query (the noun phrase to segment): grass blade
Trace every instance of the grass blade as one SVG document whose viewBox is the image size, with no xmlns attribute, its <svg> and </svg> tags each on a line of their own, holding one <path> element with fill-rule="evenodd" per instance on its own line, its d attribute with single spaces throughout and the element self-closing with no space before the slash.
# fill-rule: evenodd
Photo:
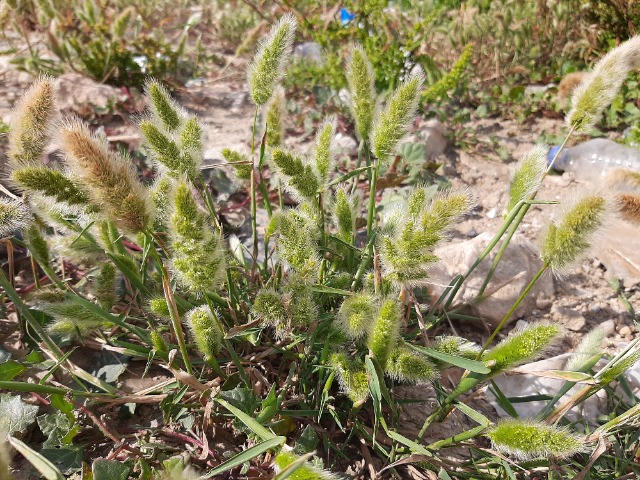
<svg viewBox="0 0 640 480">
<path fill-rule="evenodd" d="M 64 476 L 62 474 L 50 461 L 40 454 L 36 452 L 19 440 L 11 436 L 8 436 L 8 440 L 11 445 L 30 462 L 33 467 L 47 480 L 64 480 Z"/>
<path fill-rule="evenodd" d="M 286 437 L 281 436 L 277 436 L 262 442 L 251 447 L 226 461 L 207 473 L 203 478 L 209 478 L 227 471 L 235 467 L 243 464 L 249 461 L 267 451 L 283 445 L 286 441 Z"/>
</svg>

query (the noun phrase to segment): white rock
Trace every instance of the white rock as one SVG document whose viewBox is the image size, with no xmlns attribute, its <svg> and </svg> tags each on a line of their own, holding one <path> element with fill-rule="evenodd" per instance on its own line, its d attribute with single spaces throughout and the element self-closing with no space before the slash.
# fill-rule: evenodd
<svg viewBox="0 0 640 480">
<path fill-rule="evenodd" d="M 122 91 L 114 87 L 107 85 L 98 83 L 87 77 L 77 73 L 69 73 L 57 77 L 54 82 L 58 89 L 58 99 L 57 106 L 62 110 L 70 110 L 80 113 L 80 108 L 87 105 L 91 105 L 98 108 L 106 108 L 115 101 L 123 97 Z"/>
<path fill-rule="evenodd" d="M 485 293 L 493 292 L 487 299 L 475 305 L 476 313 L 491 326 L 495 326 L 508 311 L 542 264 L 529 241 L 522 234 L 515 234 L 501 260 Z M 475 261 L 492 238 L 492 234 L 484 232 L 473 239 L 449 243 L 436 248 L 435 253 L 441 260 L 430 272 L 433 298 L 438 298 L 455 275 L 464 273 Z M 552 275 L 543 275 L 512 315 L 511 321 L 528 315 L 536 306 L 536 299 L 541 295 L 551 299 L 555 295 Z M 486 276 L 495 255 L 496 248 L 475 270 L 459 291 L 457 299 L 468 302 L 474 300 Z"/>
<path fill-rule="evenodd" d="M 358 145 L 357 141 L 353 138 L 349 136 L 345 135 L 339 132 L 335 136 L 334 141 L 335 147 L 339 150 L 344 154 L 351 155 L 357 155 L 358 149 Z"/>
<path fill-rule="evenodd" d="M 425 151 L 427 159 L 434 159 L 444 152 L 448 143 L 446 135 L 447 133 L 446 128 L 438 119 L 431 119 L 424 123 L 424 127 L 420 134 L 425 147 Z"/>
</svg>

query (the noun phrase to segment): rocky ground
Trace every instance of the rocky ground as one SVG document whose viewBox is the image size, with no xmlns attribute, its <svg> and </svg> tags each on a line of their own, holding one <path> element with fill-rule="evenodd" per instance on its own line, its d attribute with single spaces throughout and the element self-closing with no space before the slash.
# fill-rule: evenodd
<svg viewBox="0 0 640 480">
<path fill-rule="evenodd" d="M 512 325 L 544 319 L 565 325 L 567 333 L 564 341 L 553 353 L 559 354 L 572 350 L 585 333 L 598 326 L 605 329 L 608 349 L 613 352 L 638 335 L 631 308 L 640 310 L 640 294 L 636 285 L 640 280 L 640 272 L 634 265 L 640 265 L 640 260 L 624 249 L 635 241 L 638 231 L 618 222 L 587 259 L 561 277 L 546 276 L 529 300 L 517 311 Z M 461 273 L 501 225 L 509 175 L 515 161 L 535 143 L 542 133 L 559 134 L 564 129 L 562 121 L 542 118 L 524 125 L 499 119 L 477 121 L 471 129 L 479 142 L 498 144 L 508 155 L 508 161 L 473 150 L 464 151 L 449 145 L 437 159 L 443 164 L 442 173 L 455 187 L 468 188 L 477 200 L 472 213 L 456 226 L 450 241 L 439 250 L 445 261 L 434 269 L 432 290 L 436 292 L 456 274 Z M 214 165 L 220 162 L 220 151 L 224 146 L 248 151 L 254 112 L 242 80 L 241 69 L 239 74 L 193 82 L 178 93 L 179 102 L 199 115 L 207 132 L 206 161 L 213 166 L 211 180 L 225 206 L 221 209 L 229 224 L 239 226 L 248 216 L 248 207 L 241 202 L 247 196 L 242 186 L 233 182 L 231 172 Z M 540 265 L 536 255 L 536 245 L 554 206 L 542 205 L 532 208 L 489 287 L 494 293 L 491 299 L 473 309 L 479 320 L 474 322 L 454 322 L 444 327 L 482 343 L 488 338 L 490 325 L 496 324 Z M 121 142 L 136 150 L 141 143 L 132 121 L 140 99 L 130 92 L 96 84 L 73 73 L 58 79 L 64 112 L 81 115 L 102 126 L 113 142 Z M 30 76 L 12 70 L 4 58 L 0 59 L 0 121 L 9 124 L 12 105 L 31 80 Z M 406 432 L 413 433 L 431 408 L 433 393 L 428 387 L 398 389 L 398 397 L 419 399 L 423 402 L 408 416 L 401 417 Z M 573 181 L 570 176 L 548 176 L 539 194 L 538 199 L 563 201 L 586 186 Z M 444 432 L 434 433 L 434 438 L 469 428 L 468 419 L 453 418 Z M 468 290 L 461 292 L 461 298 L 467 300 L 474 297 L 483 275 L 470 279 Z M 129 375 L 124 386 L 134 391 L 146 387 L 136 383 L 136 375 Z M 519 396 L 518 385 L 526 382 L 509 382 L 507 395 Z M 290 138 L 291 145 L 308 145 L 309 141 Z M 495 412 L 487 406 L 478 408 L 489 416 L 495 416 Z M 431 133 L 422 121 L 417 133 Z M 612 278 L 621 281 L 617 292 L 611 285 Z M 342 140 L 347 152 L 352 142 L 347 138 Z M 356 462 L 351 471 L 355 473 L 360 469 Z M 620 301 L 621 293 L 628 298 L 628 302 Z M 488 270 L 485 266 L 479 269 L 480 275 Z M 154 381 L 163 381 L 161 376 L 150 378 Z M 293 132 L 296 125 L 288 125 Z"/>
</svg>

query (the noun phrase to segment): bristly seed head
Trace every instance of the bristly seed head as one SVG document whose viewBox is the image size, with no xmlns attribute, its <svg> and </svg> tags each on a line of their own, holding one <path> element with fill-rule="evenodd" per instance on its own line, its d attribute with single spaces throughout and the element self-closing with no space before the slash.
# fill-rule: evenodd
<svg viewBox="0 0 640 480">
<path fill-rule="evenodd" d="M 342 304 L 336 317 L 337 326 L 349 339 L 356 340 L 364 338 L 370 330 L 377 315 L 377 308 L 378 310 L 377 300 L 373 295 L 366 293 L 357 293 L 346 298 Z"/>
<path fill-rule="evenodd" d="M 389 160 L 400 140 L 407 134 L 410 127 L 415 118 L 421 90 L 425 77 L 422 70 L 417 70 L 408 77 L 394 92 L 389 99 L 385 108 L 377 117 L 374 123 L 372 137 L 373 150 L 379 160 L 383 162 Z"/>
<path fill-rule="evenodd" d="M 50 131 L 52 122 L 56 114 L 55 103 L 55 88 L 52 80 L 48 77 L 41 77 L 33 83 L 31 87 L 27 90 L 18 102 L 12 116 L 8 138 L 9 142 L 8 156 L 10 166 L 14 169 L 42 165 L 42 158 L 50 138 Z"/>
<path fill-rule="evenodd" d="M 491 370 L 493 375 L 518 366 L 537 358 L 557 339 L 562 331 L 560 326 L 545 322 L 539 322 L 530 324 L 523 328 L 513 330 L 508 337 L 503 340 L 497 345 L 483 355 L 483 362 L 496 362 Z"/>
<path fill-rule="evenodd" d="M 283 75 L 283 71 L 289 57 L 297 24 L 295 17 L 290 14 L 286 14 L 273 26 L 267 38 L 261 44 L 255 56 L 248 69 L 248 82 L 251 96 L 255 104 L 259 106 L 266 104 L 273 94 Z"/>
<path fill-rule="evenodd" d="M 353 44 L 347 62 L 346 71 L 346 75 L 351 96 L 351 106 L 356 123 L 356 129 L 358 136 L 361 140 L 368 141 L 370 136 L 375 112 L 376 101 L 375 82 L 375 72 L 362 46 Z"/>
<path fill-rule="evenodd" d="M 417 384 L 421 384 L 435 380 L 439 377 L 439 371 L 437 367 L 429 358 L 414 351 L 401 340 L 391 354 L 386 366 L 386 373 L 396 381 Z"/>
<path fill-rule="evenodd" d="M 640 36 L 636 36 L 615 48 L 598 61 L 593 70 L 584 80 L 580 86 L 576 88 L 572 97 L 572 107 L 566 118 L 567 124 L 578 133 L 584 133 L 594 126 L 599 119 L 604 109 L 613 101 L 630 71 L 636 69 L 640 63 Z"/>
<path fill-rule="evenodd" d="M 4 237 L 16 231 L 20 231 L 27 227 L 32 220 L 32 217 L 29 209 L 21 200 L 11 200 L 4 198 L 0 198 L 0 237 Z"/>
<path fill-rule="evenodd" d="M 365 401 L 369 395 L 369 382 L 364 364 L 360 361 L 351 360 L 345 353 L 334 353 L 329 358 L 328 362 L 335 370 L 342 392 L 348 395 L 353 403 L 360 403 Z"/>
<path fill-rule="evenodd" d="M 266 141 L 267 146 L 271 148 L 276 148 L 282 146 L 284 139 L 284 124 L 285 110 L 286 106 L 284 89 L 280 86 L 278 86 L 268 103 L 266 115 L 267 138 Z"/>
<path fill-rule="evenodd" d="M 370 330 L 367 345 L 372 353 L 378 360 L 382 368 L 385 368 L 388 360 L 396 347 L 399 338 L 400 320 L 400 309 L 397 300 L 391 298 L 382 301 L 378 314 Z"/>
<path fill-rule="evenodd" d="M 585 440 L 563 428 L 531 420 L 511 419 L 505 419 L 498 422 L 487 434 L 497 451 L 511 455 L 521 460 L 530 460 L 536 458 L 566 458 L 584 450 Z"/>
<path fill-rule="evenodd" d="M 87 126 L 76 120 L 69 120 L 63 126 L 60 133 L 61 146 L 66 155 L 66 162 L 75 178 L 87 193 L 92 202 L 100 208 L 106 216 L 120 228 L 130 233 L 137 233 L 145 229 L 154 218 L 153 206 L 147 192 L 138 180 L 132 162 L 118 154 L 109 151 L 106 139 L 97 136 L 89 132 Z"/>
<path fill-rule="evenodd" d="M 336 127 L 336 121 L 335 117 L 330 117 L 321 125 L 317 133 L 315 144 L 315 166 L 319 176 L 321 183 L 326 185 L 332 172 L 334 157 L 334 139 Z"/>
<path fill-rule="evenodd" d="M 553 272 L 560 273 L 565 269 L 588 253 L 591 246 L 592 238 L 603 225 L 608 211 L 608 203 L 605 197 L 601 195 L 587 195 L 578 200 L 564 215 L 558 225 L 551 223 L 543 240 L 541 247 L 540 255 L 544 263 L 550 266 Z"/>
<path fill-rule="evenodd" d="M 546 159 L 548 148 L 546 145 L 535 145 L 524 157 L 516 167 L 511 177 L 509 189 L 509 200 L 504 214 L 508 214 L 519 202 L 527 200 L 530 196 L 536 192 L 539 188 L 546 170 Z"/>
<path fill-rule="evenodd" d="M 177 131 L 181 125 L 186 115 L 182 107 L 175 102 L 170 96 L 166 88 L 157 81 L 152 79 L 145 84 L 144 90 L 150 101 L 150 108 L 154 117 L 160 121 L 163 128 L 170 132 Z"/>
<path fill-rule="evenodd" d="M 215 358 L 221 347 L 223 335 L 213 313 L 208 306 L 205 305 L 194 308 L 186 313 L 186 320 L 191 330 L 196 347 L 205 359 Z"/>
</svg>

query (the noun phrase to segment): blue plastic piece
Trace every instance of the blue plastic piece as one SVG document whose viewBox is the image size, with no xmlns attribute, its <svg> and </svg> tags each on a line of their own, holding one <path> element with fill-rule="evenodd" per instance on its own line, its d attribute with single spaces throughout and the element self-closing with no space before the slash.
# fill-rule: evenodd
<svg viewBox="0 0 640 480">
<path fill-rule="evenodd" d="M 549 151 L 547 157 L 547 166 L 550 166 L 554 158 L 561 147 L 559 146 L 554 146 L 549 149 Z M 556 160 L 556 162 L 553 167 L 553 170 L 557 171 L 561 171 L 556 168 L 557 161 L 558 161 L 560 157 Z"/>
<path fill-rule="evenodd" d="M 343 25 L 344 25 L 355 19 L 355 14 L 352 13 L 347 9 L 343 7 L 343 8 L 340 9 L 340 20 Z"/>
</svg>

